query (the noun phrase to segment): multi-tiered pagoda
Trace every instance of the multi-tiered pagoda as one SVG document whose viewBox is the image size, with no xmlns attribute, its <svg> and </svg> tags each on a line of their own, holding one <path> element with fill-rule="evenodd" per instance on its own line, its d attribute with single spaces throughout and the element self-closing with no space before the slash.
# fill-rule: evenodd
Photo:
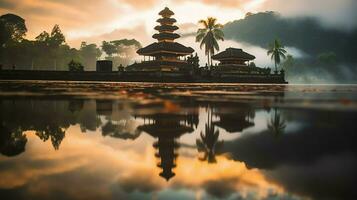
<svg viewBox="0 0 357 200">
<path fill-rule="evenodd" d="M 187 47 L 179 43 L 175 42 L 175 39 L 179 39 L 180 35 L 174 32 L 179 28 L 173 24 L 177 21 L 171 17 L 175 14 L 167 7 L 158 14 L 162 17 L 156 21 L 161 24 L 153 28 L 159 32 L 151 36 L 159 41 L 138 50 L 137 53 L 140 55 L 144 56 L 144 62 L 134 64 L 126 68 L 127 71 L 147 71 L 174 72 L 187 71 L 191 69 L 192 65 L 188 63 L 186 57 L 194 52 L 194 51 L 191 47 Z"/>
<path fill-rule="evenodd" d="M 177 141 L 178 138 L 187 133 L 192 133 L 194 130 L 193 126 L 198 124 L 198 114 L 184 114 L 162 113 L 155 114 L 141 115 L 136 116 L 144 119 L 144 125 L 139 126 L 137 129 L 145 132 L 158 140 L 152 145 L 156 150 L 155 156 L 160 160 L 157 166 L 162 169 L 159 175 L 168 181 L 176 175 L 173 170 L 176 166 L 176 159 L 178 155 L 178 151 L 179 145 Z"/>
</svg>

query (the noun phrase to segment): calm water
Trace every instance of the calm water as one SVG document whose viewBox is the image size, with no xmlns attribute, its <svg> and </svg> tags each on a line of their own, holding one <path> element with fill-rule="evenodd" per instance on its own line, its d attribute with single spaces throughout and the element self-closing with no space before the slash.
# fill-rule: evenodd
<svg viewBox="0 0 357 200">
<path fill-rule="evenodd" d="M 357 85 L 337 85 L 305 86 L 216 84 L 141 84 L 54 82 L 0 82 L 0 199 L 52 199 L 240 199 L 357 199 L 357 156 Z"/>
</svg>

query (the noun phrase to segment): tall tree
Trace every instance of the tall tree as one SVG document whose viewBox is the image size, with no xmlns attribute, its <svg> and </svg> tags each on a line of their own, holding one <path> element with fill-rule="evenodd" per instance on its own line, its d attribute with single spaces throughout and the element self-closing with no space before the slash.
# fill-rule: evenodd
<svg viewBox="0 0 357 200">
<path fill-rule="evenodd" d="M 50 38 L 49 43 L 50 41 L 50 46 L 57 47 L 58 47 L 62 44 L 65 43 L 65 37 L 60 28 L 59 25 L 56 24 L 53 28 L 51 32 Z"/>
<path fill-rule="evenodd" d="M 141 46 L 140 42 L 134 39 L 129 40 L 127 39 L 123 39 L 119 40 L 114 40 L 109 42 L 105 41 L 102 42 L 102 50 L 109 56 L 105 59 L 113 60 L 114 65 L 127 65 L 131 62 L 132 62 L 134 57 L 137 55 L 136 52 Z"/>
<path fill-rule="evenodd" d="M 222 30 L 223 26 L 222 24 L 217 23 L 217 19 L 212 17 L 209 17 L 205 20 L 201 20 L 200 19 L 199 24 L 203 26 L 203 28 L 198 29 L 196 36 L 196 42 L 201 42 L 200 46 L 201 50 L 204 45 L 205 49 L 205 54 L 207 55 L 208 59 L 208 65 L 212 66 L 212 60 L 211 56 L 215 54 L 215 50 L 219 51 L 219 46 L 217 40 L 221 40 L 224 41 L 224 34 Z"/>
<path fill-rule="evenodd" d="M 11 41 L 16 42 L 20 42 L 26 34 L 27 30 L 24 19 L 14 14 L 7 14 L 0 16 L 0 46 L 2 47 L 6 42 Z"/>
<path fill-rule="evenodd" d="M 277 67 L 281 62 L 282 58 L 285 59 L 286 57 L 286 55 L 284 55 L 288 52 L 284 49 L 286 48 L 281 44 L 279 40 L 275 39 L 275 41 L 269 45 L 269 50 L 268 48 L 267 54 L 268 56 L 271 55 L 271 60 L 274 60 L 275 68 L 275 73 L 277 73 L 278 72 Z"/>
<path fill-rule="evenodd" d="M 48 32 L 44 31 L 38 35 L 35 39 L 36 41 L 41 42 L 48 44 L 48 43 L 50 39 L 50 34 Z"/>
<path fill-rule="evenodd" d="M 80 52 L 81 59 L 83 62 L 83 63 L 87 70 L 94 70 L 95 68 L 96 60 L 102 55 L 102 51 L 98 48 L 96 44 L 87 44 L 86 42 L 82 42 L 81 45 L 79 52 Z"/>
<path fill-rule="evenodd" d="M 115 45 L 109 42 L 105 41 L 102 42 L 102 46 L 101 46 L 103 51 L 110 57 L 117 52 L 117 49 Z"/>
</svg>

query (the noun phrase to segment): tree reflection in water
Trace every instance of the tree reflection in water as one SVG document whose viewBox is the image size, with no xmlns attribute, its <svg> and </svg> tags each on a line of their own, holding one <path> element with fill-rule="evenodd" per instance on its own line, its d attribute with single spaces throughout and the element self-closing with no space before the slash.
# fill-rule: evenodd
<svg viewBox="0 0 357 200">
<path fill-rule="evenodd" d="M 205 125 L 205 130 L 204 134 L 201 130 L 200 135 L 200 139 L 197 139 L 196 142 L 197 148 L 199 152 L 203 152 L 203 156 L 199 158 L 202 161 L 206 161 L 209 163 L 216 163 L 216 150 L 219 150 L 223 145 L 223 141 L 218 141 L 219 135 L 219 130 L 216 130 L 215 126 L 212 121 L 212 110 L 209 106 L 206 111 L 207 113 L 207 122 Z"/>
<path fill-rule="evenodd" d="M 2 154 L 9 157 L 18 155 L 25 151 L 25 146 L 27 142 L 27 139 L 25 134 L 20 130 L 15 130 L 14 132 L 10 132 L 7 128 L 3 126 L 2 122 L 1 121 L 0 128 L 0 150 L 1 154 Z"/>
<path fill-rule="evenodd" d="M 267 125 L 270 132 L 271 133 L 276 137 L 283 135 L 286 127 L 286 122 L 281 113 L 282 112 L 279 112 L 277 108 L 274 108 L 274 113 L 273 115 L 268 122 Z"/>
</svg>

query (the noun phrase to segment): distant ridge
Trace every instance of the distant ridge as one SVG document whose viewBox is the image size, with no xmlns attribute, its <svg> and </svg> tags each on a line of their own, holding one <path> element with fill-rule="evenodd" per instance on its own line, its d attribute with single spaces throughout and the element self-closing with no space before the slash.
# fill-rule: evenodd
<svg viewBox="0 0 357 200">
<path fill-rule="evenodd" d="M 278 13 L 272 12 L 263 12 L 255 14 L 248 15 L 243 19 L 234 21 L 226 24 L 224 28 L 225 38 L 241 42 L 245 42 L 265 48 L 275 39 L 278 38 L 287 46 L 295 47 L 303 51 L 312 56 L 316 56 L 325 52 L 332 52 L 336 53 L 339 62 L 357 63 L 357 58 L 356 54 L 357 50 L 357 30 L 347 32 L 343 30 L 331 29 L 327 29 L 321 26 L 318 20 L 313 18 L 283 18 Z"/>
</svg>

